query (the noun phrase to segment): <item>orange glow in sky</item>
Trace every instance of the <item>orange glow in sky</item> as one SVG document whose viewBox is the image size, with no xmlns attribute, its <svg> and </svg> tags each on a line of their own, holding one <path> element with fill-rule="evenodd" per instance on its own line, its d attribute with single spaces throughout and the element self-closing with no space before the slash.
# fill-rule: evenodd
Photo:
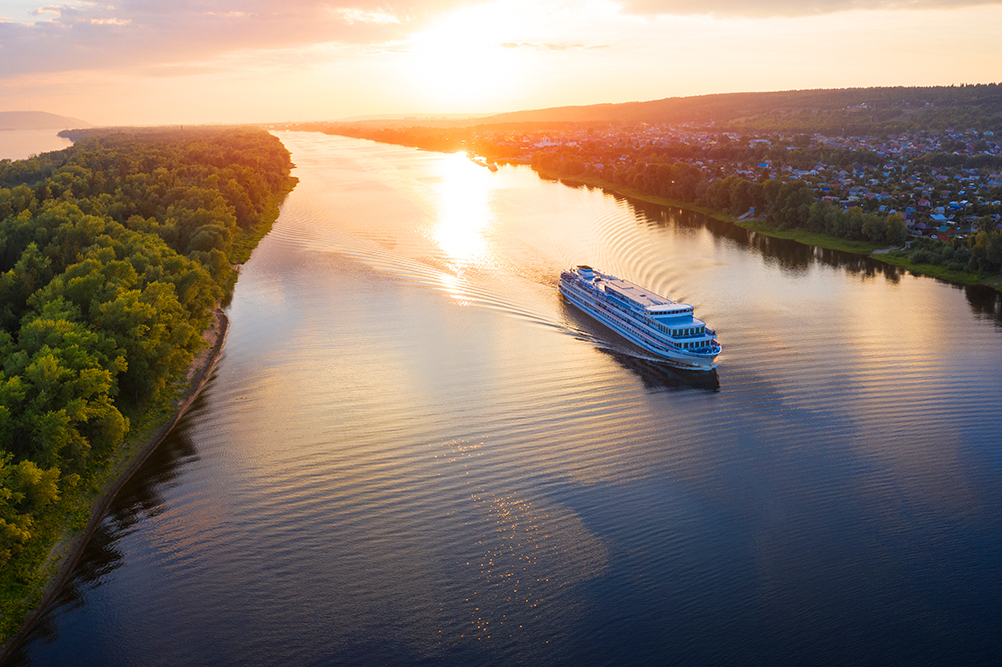
<svg viewBox="0 0 1002 667">
<path fill-rule="evenodd" d="M 205 3 L 152 3 L 130 0 L 108 4 L 71 0 L 63 4 L 44 4 L 36 0 L 4 0 L 0 5 L 0 111 L 39 110 L 85 119 L 96 124 L 298 121 L 395 114 L 491 113 L 543 107 L 629 101 L 724 92 L 889 85 L 940 85 L 997 82 L 1002 58 L 1002 1 L 892 0 L 621 0 L 534 0 L 374 2 L 370 0 L 304 0 L 293 4 L 271 0 L 215 0 Z"/>
</svg>

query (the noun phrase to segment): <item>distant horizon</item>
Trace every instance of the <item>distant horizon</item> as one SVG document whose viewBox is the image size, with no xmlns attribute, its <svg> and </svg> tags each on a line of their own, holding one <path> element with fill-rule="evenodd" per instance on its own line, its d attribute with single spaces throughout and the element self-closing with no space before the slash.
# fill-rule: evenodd
<svg viewBox="0 0 1002 667">
<path fill-rule="evenodd" d="M 996 33 L 1002 22 L 1002 0 L 916 0 L 905 3 L 894 0 L 764 0 L 750 4 L 725 0 L 493 0 L 482 2 L 431 0 L 383 3 L 372 0 L 309 0 L 293 5 L 266 0 L 218 0 L 210 5 L 161 5 L 128 0 L 112 5 L 71 0 L 57 6 L 35 0 L 6 0 L 0 11 L 0 41 L 6 55 L 0 63 L 0 96 L 6 109 L 37 110 L 81 118 L 101 126 L 136 125 L 288 122 L 380 116 L 489 115 L 515 111 L 729 93 L 860 87 L 955 85 L 999 79 L 1002 48 Z"/>
<path fill-rule="evenodd" d="M 125 123 L 101 124 L 48 111 L 16 109 L 0 110 L 0 131 L 27 129 L 81 129 L 91 127 L 164 127 L 186 125 L 198 126 L 229 125 L 255 125 L 313 123 L 340 123 L 403 120 L 456 120 L 486 118 L 503 115 L 563 108 L 579 108 L 655 102 L 667 100 L 733 95 L 843 90 L 948 88 L 967 86 L 1002 85 L 1002 81 L 967 81 L 953 84 L 850 86 L 835 88 L 808 88 L 758 91 L 746 90 L 673 96 L 651 99 L 641 99 L 612 102 L 597 102 L 590 104 L 564 105 L 473 113 L 425 112 L 376 113 L 337 118 L 277 119 L 238 121 L 178 122 L 174 121 L 151 123 Z M 82 122 L 77 126 L 60 125 L 25 127 L 6 127 L 4 117 L 10 114 L 37 114 Z"/>
</svg>

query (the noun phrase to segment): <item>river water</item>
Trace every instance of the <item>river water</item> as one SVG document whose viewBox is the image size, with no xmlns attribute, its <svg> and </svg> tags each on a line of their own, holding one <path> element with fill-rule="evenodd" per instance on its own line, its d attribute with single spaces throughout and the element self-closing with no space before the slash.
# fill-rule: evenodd
<svg viewBox="0 0 1002 667">
<path fill-rule="evenodd" d="M 25 159 L 37 154 L 64 149 L 72 145 L 72 141 L 59 137 L 57 128 L 46 130 L 0 130 L 0 160 L 6 159 L 17 160 Z"/>
<path fill-rule="evenodd" d="M 691 213 L 632 203 L 596 190 L 542 181 L 525 166 L 489 171 L 464 158 L 318 134 L 286 133 L 300 183 L 283 205 L 281 217 L 244 267 L 228 311 L 232 327 L 216 372 L 195 406 L 118 499 L 60 598 L 10 662 L 16 665 L 295 665 L 998 664 L 1002 658 L 1002 342 L 997 295 L 901 273 L 871 261 L 756 236 Z M 714 374 L 684 375 L 636 357 L 610 332 L 564 305 L 556 292 L 560 269 L 583 262 L 686 302 L 717 331 L 725 352 Z"/>
</svg>

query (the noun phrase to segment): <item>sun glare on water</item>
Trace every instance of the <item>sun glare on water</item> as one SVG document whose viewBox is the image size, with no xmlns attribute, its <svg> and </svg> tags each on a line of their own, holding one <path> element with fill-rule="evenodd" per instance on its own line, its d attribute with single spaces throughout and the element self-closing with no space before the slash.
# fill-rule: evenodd
<svg viewBox="0 0 1002 667">
<path fill-rule="evenodd" d="M 462 153 L 455 153 L 442 162 L 442 179 L 437 186 L 437 211 L 435 224 L 431 236 L 447 257 L 454 270 L 487 262 L 490 257 L 489 244 L 485 234 L 494 219 L 494 214 L 490 206 L 491 174 L 484 168 L 474 164 Z"/>
</svg>

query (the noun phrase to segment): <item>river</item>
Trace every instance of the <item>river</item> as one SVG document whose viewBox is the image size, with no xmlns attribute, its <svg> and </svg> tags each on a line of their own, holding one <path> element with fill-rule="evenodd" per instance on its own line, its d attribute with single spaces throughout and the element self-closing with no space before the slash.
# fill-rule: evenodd
<svg viewBox="0 0 1002 667">
<path fill-rule="evenodd" d="M 41 153 L 59 150 L 69 147 L 73 143 L 69 140 L 58 136 L 59 130 L 53 129 L 46 130 L 0 130 L 0 159 L 21 160 Z"/>
<path fill-rule="evenodd" d="M 638 204 L 596 190 L 540 180 L 528 167 L 503 166 L 496 174 L 461 157 L 312 133 L 281 133 L 301 179 L 272 230 L 245 265 L 228 309 L 232 327 L 214 375 L 192 410 L 117 499 L 62 595 L 9 662 L 16 665 L 299 665 L 998 664 L 1002 658 L 1002 332 L 995 292 L 959 288 L 860 258 L 761 237 L 693 213 Z M 564 304 L 556 291 L 560 269 L 583 262 L 688 303 L 717 332 L 724 349 L 718 370 L 685 375 L 637 358 L 614 335 Z"/>
</svg>

